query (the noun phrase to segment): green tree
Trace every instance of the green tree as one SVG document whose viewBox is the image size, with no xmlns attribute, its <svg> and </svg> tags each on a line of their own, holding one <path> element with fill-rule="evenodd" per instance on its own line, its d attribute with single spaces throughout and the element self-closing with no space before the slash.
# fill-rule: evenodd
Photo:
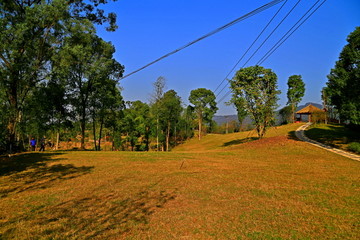
<svg viewBox="0 0 360 240">
<path fill-rule="evenodd" d="M 348 121 L 354 125 L 360 125 L 360 70 L 359 66 L 360 62 L 360 27 L 356 27 L 355 31 L 350 34 L 347 39 L 348 44 L 344 46 L 338 60 L 328 76 L 327 86 L 325 90 L 330 101 L 330 105 L 333 105 L 337 109 L 342 121 Z"/>
<path fill-rule="evenodd" d="M 295 118 L 295 111 L 297 107 L 305 93 L 305 85 L 302 79 L 301 75 L 293 75 L 289 77 L 288 82 L 287 81 L 288 87 L 287 96 L 288 100 L 287 105 L 288 103 L 290 107 L 291 105 L 292 122 L 294 122 Z"/>
<path fill-rule="evenodd" d="M 104 11 L 97 7 L 107 1 L 99 0 L 84 1 L 80 0 L 71 1 L 65 0 L 50 0 L 46 1 L 32 0 L 14 0 L 10 1 L 0 1 L 0 91 L 5 92 L 7 109 L 2 113 L 6 116 L 8 141 L 10 146 L 14 145 L 16 137 L 17 138 L 18 124 L 22 121 L 23 115 L 23 110 L 26 106 L 29 100 L 28 96 L 37 86 L 39 82 L 44 81 L 49 69 L 49 62 L 52 55 L 53 55 L 65 36 L 70 34 L 67 28 L 73 20 L 81 21 L 88 18 L 92 23 L 101 24 L 105 22 L 110 22 L 108 30 L 112 31 L 116 29 L 116 15 L 111 13 L 107 16 L 104 15 Z"/>
<path fill-rule="evenodd" d="M 274 112 L 277 105 L 278 95 L 280 92 L 277 88 L 277 75 L 270 69 L 266 69 L 260 66 L 253 66 L 251 67 L 243 68 L 238 71 L 232 80 L 230 80 L 232 95 L 232 101 L 235 102 L 239 99 L 244 102 L 244 105 L 251 118 L 253 119 L 258 136 L 261 138 L 265 135 L 267 129 L 274 124 Z"/>
<path fill-rule="evenodd" d="M 90 104 L 89 106 L 92 119 L 94 140 L 94 144 L 95 150 L 101 151 L 101 143 L 102 135 L 104 127 L 114 127 L 111 125 L 116 124 L 115 116 L 119 116 L 118 112 L 123 110 L 124 106 L 124 102 L 119 89 L 117 86 L 117 80 L 113 79 L 105 79 L 105 81 L 97 81 L 94 85 L 94 90 L 89 98 Z M 96 144 L 96 126 L 97 122 L 99 125 L 98 136 L 98 144 Z"/>
<path fill-rule="evenodd" d="M 156 146 L 158 152 L 159 150 L 159 137 L 161 133 L 160 132 L 159 110 L 161 103 L 161 99 L 163 98 L 165 86 L 166 86 L 166 79 L 163 77 L 161 76 L 157 78 L 157 80 L 153 83 L 154 89 L 154 91 L 152 95 L 151 104 L 151 110 L 152 114 L 156 120 L 156 129 L 155 133 L 156 137 Z"/>
<path fill-rule="evenodd" d="M 164 95 L 161 101 L 161 104 L 159 109 L 159 113 L 161 122 L 163 122 L 162 126 L 164 126 L 165 134 L 165 141 L 166 151 L 170 151 L 170 134 L 175 131 L 174 130 L 180 118 L 182 110 L 181 101 L 180 97 L 177 94 L 174 90 L 168 90 Z"/>
<path fill-rule="evenodd" d="M 198 123 L 198 131 L 199 131 L 198 135 L 199 141 L 201 138 L 203 122 L 204 120 L 210 122 L 218 109 L 216 105 L 216 100 L 215 102 L 216 97 L 214 93 L 210 90 L 203 88 L 197 88 L 199 89 L 192 90 L 190 93 L 189 100 L 191 104 L 193 104 L 194 111 L 196 112 Z"/>
<path fill-rule="evenodd" d="M 293 113 L 292 106 L 288 105 L 289 106 L 286 106 L 279 110 L 279 114 L 281 119 L 281 124 L 286 124 L 293 121 L 293 117 L 291 116 L 295 115 Z"/>
<path fill-rule="evenodd" d="M 64 40 L 65 43 L 55 58 L 55 71 L 62 75 L 68 81 L 69 97 L 74 111 L 80 122 L 81 136 L 81 149 L 85 149 L 85 134 L 86 126 L 90 113 L 91 103 L 96 101 L 96 98 L 103 96 L 108 95 L 104 90 L 110 83 L 110 88 L 114 89 L 114 83 L 122 76 L 123 68 L 113 57 L 115 50 L 113 46 L 95 35 L 93 26 L 88 21 L 87 25 L 83 23 L 73 24 L 72 35 Z M 94 103 L 92 107 L 97 107 Z"/>
<path fill-rule="evenodd" d="M 150 142 L 149 143 L 150 127 L 151 122 L 150 117 L 150 109 L 147 104 L 140 101 L 136 101 L 132 102 L 129 101 L 125 103 L 127 107 L 124 111 L 124 118 L 122 122 L 122 130 L 126 137 L 127 143 L 130 143 L 131 151 L 138 150 L 144 150 L 148 151 Z"/>
</svg>

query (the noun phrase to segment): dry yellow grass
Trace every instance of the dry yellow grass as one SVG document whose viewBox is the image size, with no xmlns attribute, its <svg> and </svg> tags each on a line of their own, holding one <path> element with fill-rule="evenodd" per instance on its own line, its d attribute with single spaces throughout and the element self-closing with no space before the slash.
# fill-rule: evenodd
<svg viewBox="0 0 360 240">
<path fill-rule="evenodd" d="M 216 143 L 212 136 L 205 136 L 203 145 L 209 144 L 217 146 L 215 151 L 192 151 L 172 152 L 168 153 L 94 152 L 72 152 L 23 154 L 9 160 L 1 159 L 0 186 L 1 197 L 0 202 L 0 239 L 267 239 L 356 239 L 360 238 L 359 217 L 359 177 L 360 163 L 356 162 L 301 142 L 287 138 L 288 132 L 294 130 L 298 126 L 290 125 L 273 132 L 273 137 L 241 144 L 222 147 L 225 142 L 241 139 L 240 135 L 227 136 L 219 135 L 220 140 Z"/>
</svg>

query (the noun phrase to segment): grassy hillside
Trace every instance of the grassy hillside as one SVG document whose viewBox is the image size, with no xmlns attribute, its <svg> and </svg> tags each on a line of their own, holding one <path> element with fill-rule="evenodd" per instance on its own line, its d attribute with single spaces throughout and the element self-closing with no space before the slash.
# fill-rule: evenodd
<svg viewBox="0 0 360 240">
<path fill-rule="evenodd" d="M 226 151 L 247 142 L 257 140 L 257 135 L 255 130 L 251 131 L 242 132 L 227 134 L 209 134 L 202 139 L 200 141 L 196 138 L 191 139 L 185 143 L 176 147 L 173 151 L 201 151 L 199 152 L 208 151 L 214 151 L 212 150 L 220 151 Z M 295 124 L 290 124 L 277 127 L 270 128 L 267 133 L 265 137 L 266 138 L 277 136 L 285 136 L 287 137 L 293 133 L 299 126 L 303 125 L 303 123 L 299 123 Z"/>
<path fill-rule="evenodd" d="M 286 137 L 296 126 L 288 126 L 271 131 L 267 139 L 223 147 L 224 143 L 244 138 L 242 134 L 228 135 L 209 136 L 203 138 L 203 144 L 195 143 L 205 149 L 215 146 L 216 151 L 193 151 L 190 141 L 181 152 L 160 153 L 112 152 L 53 152 L 22 154 L 9 159 L 1 159 L 0 184 L 0 239 L 325 239 L 356 239 L 360 238 L 359 217 L 359 184 L 360 163 Z"/>
</svg>

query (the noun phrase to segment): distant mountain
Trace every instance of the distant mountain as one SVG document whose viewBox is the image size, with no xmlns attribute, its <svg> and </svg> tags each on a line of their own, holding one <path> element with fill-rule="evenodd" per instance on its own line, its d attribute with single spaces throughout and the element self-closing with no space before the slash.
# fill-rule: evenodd
<svg viewBox="0 0 360 240">
<path fill-rule="evenodd" d="M 225 123 L 233 121 L 239 122 L 238 119 L 237 115 L 223 115 L 221 116 L 214 116 L 213 119 L 219 126 Z M 246 117 L 243 122 L 243 126 L 244 124 L 245 126 L 252 123 L 252 119 L 251 121 L 250 117 Z"/>
<path fill-rule="evenodd" d="M 220 116 L 215 115 L 213 118 L 213 119 L 219 126 L 227 122 L 235 121 L 239 122 L 238 121 L 237 115 L 218 115 Z M 321 109 L 323 108 L 322 104 L 321 104 L 310 102 L 307 103 L 299 106 L 298 107 L 296 110 L 297 111 L 311 104 L 316 107 L 320 108 Z M 243 122 L 243 126 L 244 124 L 245 126 L 252 123 L 252 120 L 249 118 L 251 117 L 246 117 Z M 279 111 L 280 110 L 276 111 L 276 115 L 275 116 L 277 124 L 280 124 L 280 117 L 278 113 Z"/>
</svg>

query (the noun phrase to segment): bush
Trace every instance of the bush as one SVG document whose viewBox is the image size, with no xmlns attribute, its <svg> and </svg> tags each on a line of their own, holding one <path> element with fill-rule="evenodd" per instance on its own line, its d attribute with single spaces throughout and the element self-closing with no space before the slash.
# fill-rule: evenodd
<svg viewBox="0 0 360 240">
<path fill-rule="evenodd" d="M 353 142 L 349 144 L 348 149 L 357 153 L 360 153 L 360 143 L 358 142 Z"/>
</svg>

